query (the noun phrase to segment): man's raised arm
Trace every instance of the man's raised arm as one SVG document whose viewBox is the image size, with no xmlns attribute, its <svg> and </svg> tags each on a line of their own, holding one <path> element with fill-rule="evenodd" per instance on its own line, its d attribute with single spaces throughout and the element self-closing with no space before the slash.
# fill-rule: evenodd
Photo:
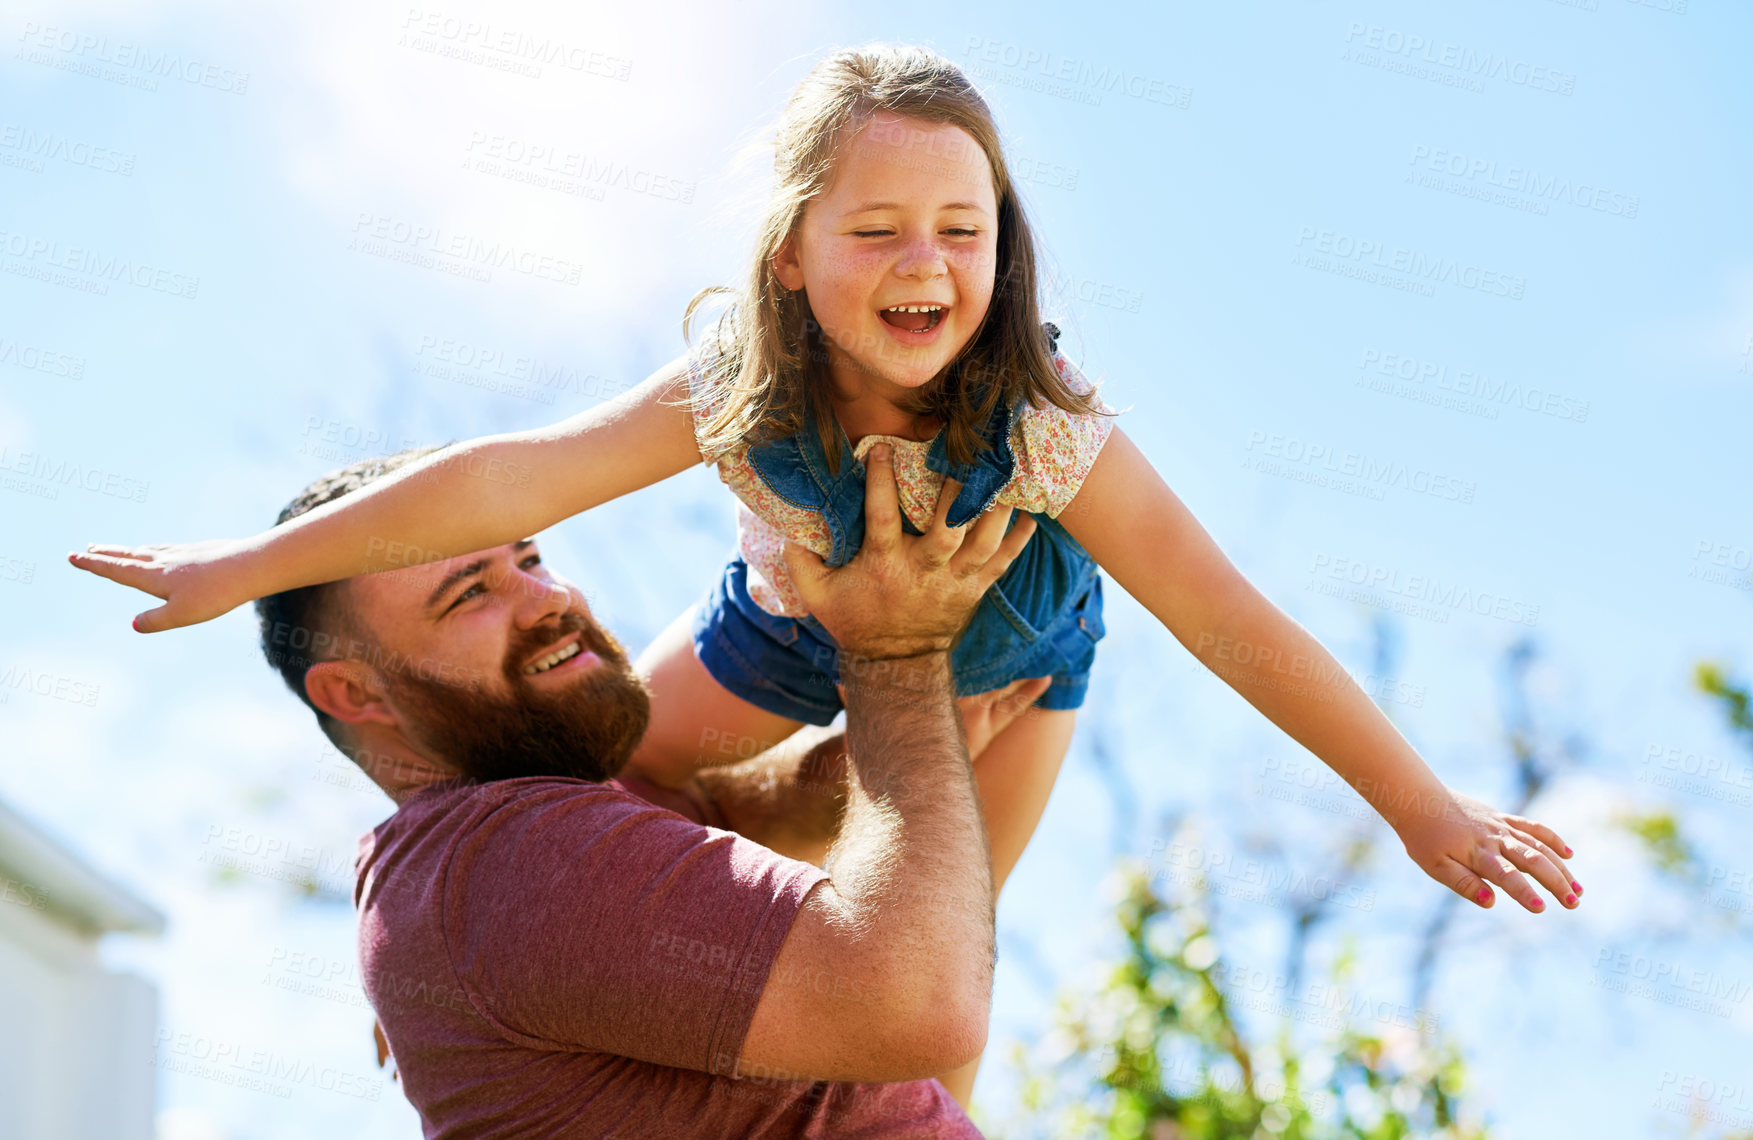
<svg viewBox="0 0 1753 1140">
<path fill-rule="evenodd" d="M 639 796 L 701 823 L 733 831 L 780 854 L 821 866 L 839 830 L 846 799 L 846 740 L 843 728 L 806 726 L 777 745 L 753 757 L 729 765 L 702 769 L 684 786 L 675 790 L 645 779 L 631 764 L 616 779 Z M 1050 676 L 1019 680 L 1000 690 L 957 698 L 969 755 L 976 763 L 987 744 L 1033 705 L 1050 685 Z"/>
<path fill-rule="evenodd" d="M 815 886 L 797 914 L 770 973 L 740 1054 L 740 1067 L 815 1079 L 889 1081 L 931 1077 L 975 1058 L 985 1044 L 994 951 L 990 856 L 951 681 L 948 650 L 985 591 L 1013 561 L 1034 529 L 1027 516 L 1006 534 L 1010 510 L 993 510 L 967 528 L 949 529 L 943 517 L 957 487 L 946 483 L 934 527 L 918 539 L 902 535 L 891 460 L 880 445 L 868 459 L 865 541 L 856 559 L 833 571 L 797 547 L 787 548 L 787 561 L 805 601 L 842 646 L 841 673 L 846 689 L 848 782 L 840 831 L 827 860 L 828 880 Z"/>
</svg>

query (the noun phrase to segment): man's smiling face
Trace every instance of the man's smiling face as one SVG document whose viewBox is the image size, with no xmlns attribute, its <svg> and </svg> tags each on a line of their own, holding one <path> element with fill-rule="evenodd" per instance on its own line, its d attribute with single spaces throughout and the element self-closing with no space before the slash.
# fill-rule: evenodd
<svg viewBox="0 0 1753 1140">
<path fill-rule="evenodd" d="M 616 775 L 643 734 L 649 717 L 649 695 L 618 642 L 596 623 L 580 591 L 548 572 L 532 539 L 468 555 L 347 581 L 347 603 L 356 625 L 368 631 L 381 656 L 374 663 L 403 733 L 413 745 L 480 781 L 543 775 L 600 780 Z"/>
</svg>

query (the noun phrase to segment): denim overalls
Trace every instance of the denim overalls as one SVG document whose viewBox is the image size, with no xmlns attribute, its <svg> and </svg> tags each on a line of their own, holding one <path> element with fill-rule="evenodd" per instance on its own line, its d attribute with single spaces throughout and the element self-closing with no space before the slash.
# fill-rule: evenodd
<svg viewBox="0 0 1753 1140">
<path fill-rule="evenodd" d="M 952 651 L 951 662 L 958 696 L 991 691 L 1018 679 L 1051 675 L 1051 686 L 1035 704 L 1045 709 L 1075 709 L 1082 703 L 1097 642 L 1104 634 L 1100 577 L 1095 561 L 1057 521 L 1037 513 L 1037 530 L 1016 561 L 987 593 Z M 716 680 L 734 694 L 768 711 L 811 724 L 828 725 L 840 709 L 835 640 L 813 616 L 794 618 L 769 614 L 748 595 L 746 563 L 739 555 L 731 563 L 697 615 L 693 635 L 699 658 Z M 864 535 L 865 471 L 843 430 L 835 425 L 842 458 L 838 475 L 830 474 L 819 433 L 811 429 L 751 447 L 748 460 L 768 487 L 790 504 L 821 513 L 831 539 L 826 565 L 843 565 L 857 553 Z M 964 484 L 948 513 L 948 524 L 958 527 L 980 516 L 1012 478 L 1015 463 L 1010 444 L 1011 417 L 1022 408 L 996 407 L 982 434 L 990 445 L 967 464 L 951 463 L 941 431 L 927 453 L 927 468 Z M 909 534 L 921 533 L 903 513 L 902 524 Z"/>
</svg>

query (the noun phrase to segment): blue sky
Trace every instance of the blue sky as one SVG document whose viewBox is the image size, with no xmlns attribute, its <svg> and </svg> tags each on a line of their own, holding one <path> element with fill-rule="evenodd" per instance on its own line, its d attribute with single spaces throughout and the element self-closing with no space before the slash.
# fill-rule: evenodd
<svg viewBox="0 0 1753 1140">
<path fill-rule="evenodd" d="M 1392 715 L 1445 781 L 1489 800 L 1505 794 L 1495 662 L 1520 635 L 1542 648 L 1531 684 L 1544 723 L 1591 746 L 1535 806 L 1575 846 L 1588 900 L 1578 913 L 1465 913 L 1432 1006 L 1467 1048 L 1500 1135 L 1646 1136 L 1684 1124 L 1654 1104 L 1675 1074 L 1728 1082 L 1753 1028 L 1753 1001 L 1718 1017 L 1604 989 L 1598 962 L 1640 951 L 1746 983 L 1745 950 L 1690 927 L 1608 822 L 1626 806 L 1677 804 L 1731 872 L 1750 807 L 1722 793 L 1745 762 L 1686 683 L 1702 657 L 1749 668 L 1745 438 L 1753 405 L 1753 249 L 1745 8 L 1717 2 L 1250 3 L 1077 9 L 1031 5 L 738 6 L 22 3 L 0 32 L 0 670 L 65 678 L 93 702 L 0 692 L 0 794 L 170 915 L 166 938 L 109 952 L 160 982 L 165 1028 L 354 1072 L 376 1099 L 290 1086 L 272 1099 L 186 1074 L 160 1074 L 167 1136 L 233 1138 L 406 1136 L 413 1116 L 372 1068 L 345 901 L 303 900 L 284 881 L 299 868 L 345 894 L 353 842 L 389 808 L 346 769 L 255 652 L 248 612 L 150 639 L 127 630 L 135 599 L 65 568 L 60 555 L 89 541 L 170 541 L 254 533 L 310 477 L 370 453 L 548 422 L 622 390 L 681 352 L 680 311 L 697 289 L 740 279 L 763 169 L 754 145 L 796 81 L 828 50 L 871 40 L 917 39 L 961 63 L 990 96 L 1052 268 L 1047 310 L 1159 470 L 1250 578 L 1361 675 L 1369 670 L 1370 621 L 1392 612 L 1401 644 Z M 1103 876 L 1116 850 L 1147 856 L 1165 812 L 1202 813 L 1221 847 L 1263 827 L 1297 868 L 1329 867 L 1341 816 L 1262 800 L 1258 787 L 1311 758 L 1208 673 L 1116 588 L 1091 706 L 1047 816 L 1005 896 L 994 1040 L 1038 1037 L 1053 984 L 1073 982 L 1102 950 Z M 641 645 L 706 590 L 734 538 L 729 494 L 703 469 L 554 528 L 543 545 L 627 643 Z M 1353 923 L 1399 1001 L 1403 939 L 1441 899 L 1381 825 L 1378 903 Z M 1089 747 L 1098 724 L 1135 787 L 1133 827 L 1121 831 Z M 1271 963 L 1282 913 L 1242 907 L 1234 954 Z M 442 251 L 496 243 L 534 268 L 480 274 Z M 1650 782 L 1671 752 L 1731 774 L 1677 788 Z M 566 43 L 561 61 L 531 65 L 493 47 L 504 36 Z M 978 1097 L 1002 1117 L 1015 1081 L 999 1058 L 983 1071 Z"/>
</svg>

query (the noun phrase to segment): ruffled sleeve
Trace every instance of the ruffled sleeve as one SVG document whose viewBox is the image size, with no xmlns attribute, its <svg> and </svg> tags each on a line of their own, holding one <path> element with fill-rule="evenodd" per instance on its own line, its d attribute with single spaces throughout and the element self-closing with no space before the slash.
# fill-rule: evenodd
<svg viewBox="0 0 1753 1140">
<path fill-rule="evenodd" d="M 1040 409 L 1027 405 L 1011 427 L 1011 442 L 1017 465 L 1011 481 L 997 500 L 1015 508 L 1056 518 L 1074 499 L 1115 425 L 1111 415 L 1073 414 L 1049 403 Z M 1054 352 L 1053 363 L 1072 391 L 1082 394 L 1094 391 L 1094 386 L 1062 353 Z M 1104 414 L 1113 412 L 1098 396 L 1097 406 Z"/>
<path fill-rule="evenodd" d="M 721 448 L 716 452 L 708 452 L 703 444 L 705 424 L 723 405 L 724 397 L 722 391 L 707 381 L 721 360 L 714 330 L 710 332 L 689 348 L 687 356 L 690 408 L 697 446 L 699 446 L 705 463 L 717 463 L 725 449 Z"/>
</svg>

